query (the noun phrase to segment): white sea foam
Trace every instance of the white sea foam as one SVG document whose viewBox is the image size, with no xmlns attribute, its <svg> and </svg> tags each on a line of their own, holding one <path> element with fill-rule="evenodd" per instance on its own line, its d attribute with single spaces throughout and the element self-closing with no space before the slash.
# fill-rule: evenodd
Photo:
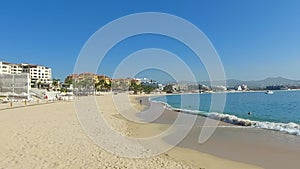
<svg viewBox="0 0 300 169">
<path fill-rule="evenodd" d="M 239 118 L 233 115 L 224 114 L 216 113 L 208 113 L 207 117 L 218 120 L 233 124 L 243 126 L 247 126 L 256 128 L 267 129 L 271 130 L 278 131 L 294 135 L 296 135 L 300 136 L 300 125 L 295 123 L 289 122 L 291 123 L 284 123 L 268 122 L 252 121 L 247 119 Z"/>
<path fill-rule="evenodd" d="M 155 102 L 161 103 L 165 105 L 167 109 L 168 109 L 179 112 L 201 115 L 207 116 L 209 118 L 219 120 L 228 123 L 245 127 L 251 127 L 265 129 L 277 131 L 289 134 L 300 136 L 300 125 L 292 122 L 288 123 L 265 122 L 256 121 L 252 121 L 248 119 L 240 118 L 234 115 L 224 114 L 219 113 L 215 112 L 206 113 L 202 111 L 185 109 L 175 108 L 168 104 L 162 101 L 157 101 L 150 99 L 149 98 L 150 101 Z"/>
<path fill-rule="evenodd" d="M 218 120 L 228 123 L 242 126 L 251 126 L 256 122 L 251 121 L 247 119 L 239 118 L 233 115 L 223 114 L 211 112 L 207 114 L 207 117 Z"/>
<path fill-rule="evenodd" d="M 289 122 L 291 123 L 283 123 L 267 122 L 257 122 L 255 125 L 256 128 L 268 129 L 282 132 L 294 135 L 296 135 L 300 136 L 300 125 L 295 123 Z"/>
</svg>

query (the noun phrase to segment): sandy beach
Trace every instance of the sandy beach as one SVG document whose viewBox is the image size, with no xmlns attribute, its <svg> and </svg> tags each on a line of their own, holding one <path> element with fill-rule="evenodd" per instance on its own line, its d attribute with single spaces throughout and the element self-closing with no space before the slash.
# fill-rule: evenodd
<svg viewBox="0 0 300 169">
<path fill-rule="evenodd" d="M 254 1 L 204 1 L 198 0 L 186 1 L 140 0 L 96 1 L 38 1 L 7 0 L 1 1 L 0 62 L 0 169 L 300 169 L 300 0 Z"/>
<path fill-rule="evenodd" d="M 227 149 L 213 150 L 207 146 L 209 148 L 188 147 L 197 144 L 192 141 L 190 136 L 183 141 L 180 145 L 165 153 L 158 156 L 144 159 L 133 159 L 120 157 L 107 152 L 98 146 L 89 138 L 80 125 L 75 110 L 73 102 L 57 102 L 55 103 L 0 110 L 0 168 L 6 169 L 25 168 L 127 168 L 200 168 L 204 169 L 239 168 L 262 168 L 257 165 L 264 166 L 252 161 L 248 161 L 241 157 L 241 159 L 227 156 L 230 152 L 222 154 Z M 158 133 L 168 127 L 168 122 L 177 115 L 173 112 L 167 116 L 164 115 L 152 124 L 139 124 L 127 121 L 116 111 L 110 93 L 104 95 L 95 97 L 107 121 L 118 131 L 133 137 L 144 137 L 146 132 L 149 135 Z M 221 130 L 217 130 L 217 134 L 210 140 L 214 140 L 218 139 L 228 141 L 223 145 L 227 147 L 226 143 L 230 140 Z M 138 109 L 142 109 L 146 106 L 140 106 L 134 97 L 130 96 L 134 106 Z M 231 144 L 240 143 L 233 138 Z M 290 150 L 286 149 L 286 155 L 289 155 Z M 208 145 L 215 143 L 209 141 Z M 274 149 L 276 153 L 280 150 Z M 189 135 L 194 135 L 192 131 Z M 295 150 L 296 154 L 300 152 Z M 145 99 L 144 103 L 147 103 Z M 219 149 L 219 147 L 214 148 Z"/>
<path fill-rule="evenodd" d="M 210 139 L 203 144 L 198 144 L 198 138 L 203 126 L 206 117 L 198 116 L 193 128 L 180 144 L 168 153 L 172 154 L 172 152 L 180 147 L 186 149 L 209 154 L 219 157 L 232 160 L 255 165 L 264 168 L 276 169 L 287 168 L 298 168 L 298 158 L 300 154 L 300 150 L 299 146 L 300 142 L 300 137 L 298 136 L 286 134 L 276 131 L 261 129 L 242 127 L 220 122 L 218 127 Z M 179 112 L 168 110 L 166 110 L 158 119 L 153 122 L 157 127 L 146 126 L 136 125 L 135 124 L 131 125 L 132 129 L 137 137 L 144 137 L 146 132 L 141 132 L 147 130 L 153 130 L 149 133 L 154 133 L 153 129 L 156 129 L 155 133 L 161 132 L 173 123 Z M 142 98 L 145 104 L 150 104 L 147 97 Z M 152 106 L 162 106 L 162 103 L 152 103 Z M 143 119 L 143 115 L 138 113 L 137 116 Z M 176 150 L 173 156 L 177 157 Z"/>
</svg>

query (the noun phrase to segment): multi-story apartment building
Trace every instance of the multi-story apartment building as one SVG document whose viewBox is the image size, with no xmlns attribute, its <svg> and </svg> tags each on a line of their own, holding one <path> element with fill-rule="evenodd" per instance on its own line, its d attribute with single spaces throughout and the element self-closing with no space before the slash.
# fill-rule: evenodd
<svg viewBox="0 0 300 169">
<path fill-rule="evenodd" d="M 0 61 L 0 74 L 11 74 L 11 67 L 9 63 Z"/>
<path fill-rule="evenodd" d="M 22 65 L 16 64 L 10 64 L 11 70 L 11 74 L 21 74 L 22 72 Z"/>
<path fill-rule="evenodd" d="M 31 80 L 31 86 L 34 87 L 50 87 L 52 83 L 52 73 L 51 68 L 45 66 L 30 64 L 17 64 L 5 62 L 0 61 L 0 74 L 15 74 L 28 73 Z"/>
<path fill-rule="evenodd" d="M 52 73 L 51 68 L 43 66 L 37 65 L 22 64 L 23 69 L 23 73 L 29 73 L 30 75 L 31 80 L 32 84 L 38 84 L 45 85 L 52 84 Z"/>
</svg>

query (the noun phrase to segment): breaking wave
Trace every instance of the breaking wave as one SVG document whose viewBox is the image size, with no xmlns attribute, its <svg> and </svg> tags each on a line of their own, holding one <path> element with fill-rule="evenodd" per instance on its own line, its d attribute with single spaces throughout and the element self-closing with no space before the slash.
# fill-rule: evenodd
<svg viewBox="0 0 300 169">
<path fill-rule="evenodd" d="M 180 112 L 192 114 L 204 116 L 213 119 L 222 121 L 228 123 L 240 126 L 256 128 L 264 129 L 282 132 L 288 134 L 300 136 L 300 125 L 292 122 L 288 123 L 282 123 L 263 121 L 265 122 L 257 121 L 253 121 L 248 119 L 240 118 L 234 115 L 224 114 L 219 113 L 215 112 L 206 112 L 202 111 L 185 109 L 175 108 L 165 102 L 149 99 L 149 101 L 164 104 L 166 108 L 177 112 Z"/>
<path fill-rule="evenodd" d="M 263 122 L 257 121 L 252 121 L 248 119 L 245 119 L 237 117 L 233 115 L 224 114 L 216 113 L 208 113 L 207 117 L 218 120 L 233 124 L 237 125 L 246 126 L 257 128 L 266 129 L 283 132 L 286 133 L 299 136 L 300 134 L 300 125 L 292 122 L 288 123 L 266 122 L 268 121 Z"/>
</svg>

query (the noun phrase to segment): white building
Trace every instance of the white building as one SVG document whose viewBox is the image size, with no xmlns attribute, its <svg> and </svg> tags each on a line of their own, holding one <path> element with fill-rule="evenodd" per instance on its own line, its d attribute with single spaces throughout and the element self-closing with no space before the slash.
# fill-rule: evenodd
<svg viewBox="0 0 300 169">
<path fill-rule="evenodd" d="M 28 73 L 31 80 L 31 86 L 36 87 L 39 85 L 46 87 L 50 87 L 52 83 L 52 72 L 51 68 L 45 66 L 29 64 L 17 64 L 5 62 L 0 61 L 0 74 L 15 74 Z"/>
<path fill-rule="evenodd" d="M 31 65 L 23 64 L 24 68 L 25 66 L 24 73 L 27 72 L 31 75 L 30 76 L 32 83 L 48 84 L 52 84 L 52 75 L 51 68 L 43 66 L 37 65 Z"/>
<path fill-rule="evenodd" d="M 11 67 L 9 63 L 0 61 L 0 74 L 11 74 Z"/>
<path fill-rule="evenodd" d="M 162 91 L 165 86 L 162 84 L 158 84 L 158 89 Z"/>
<path fill-rule="evenodd" d="M 237 91 L 243 91 L 248 90 L 248 86 L 244 84 L 237 86 Z"/>
<path fill-rule="evenodd" d="M 18 64 L 10 64 L 11 70 L 11 74 L 21 74 L 22 72 L 22 66 Z"/>
<path fill-rule="evenodd" d="M 242 91 L 242 87 L 240 85 L 237 87 L 237 91 Z"/>
</svg>

